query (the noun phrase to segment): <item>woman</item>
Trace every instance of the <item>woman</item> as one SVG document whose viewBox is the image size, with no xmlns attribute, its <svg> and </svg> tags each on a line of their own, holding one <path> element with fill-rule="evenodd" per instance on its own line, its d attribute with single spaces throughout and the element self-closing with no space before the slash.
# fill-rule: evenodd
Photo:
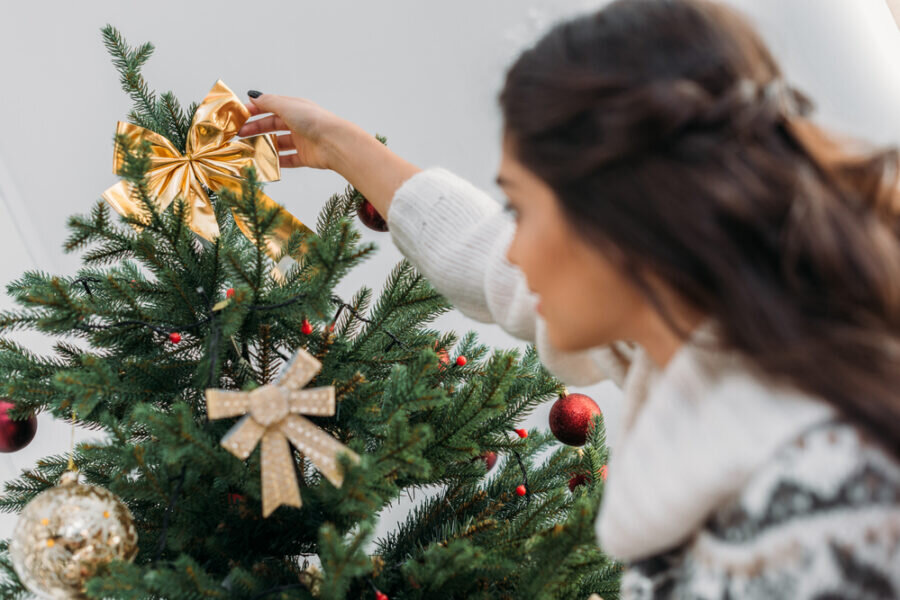
<svg viewBox="0 0 900 600">
<path fill-rule="evenodd" d="M 252 114 L 272 113 L 243 126 L 241 136 L 286 129 L 278 138 L 282 166 L 334 169 L 358 189 L 387 220 L 392 239 L 408 259 L 463 313 L 535 343 L 542 361 L 565 382 L 584 386 L 610 377 L 624 387 L 627 405 L 623 433 L 613 454 L 596 529 L 603 549 L 626 563 L 621 595 L 630 598 L 900 598 L 900 195 L 897 151 L 855 155 L 804 118 L 809 101 L 782 82 L 779 68 L 755 32 L 733 11 L 705 0 L 619 0 L 596 12 L 556 26 L 510 67 L 500 99 L 504 120 L 503 151 L 498 180 L 510 200 L 505 212 L 474 186 L 443 168 L 418 169 L 361 129 L 307 100 L 250 91 Z"/>
</svg>

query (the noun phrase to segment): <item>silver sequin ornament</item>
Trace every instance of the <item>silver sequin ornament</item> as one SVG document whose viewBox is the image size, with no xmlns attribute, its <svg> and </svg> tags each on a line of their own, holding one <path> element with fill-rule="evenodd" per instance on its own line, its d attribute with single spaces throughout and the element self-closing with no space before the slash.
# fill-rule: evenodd
<svg viewBox="0 0 900 600">
<path fill-rule="evenodd" d="M 133 560 L 138 551 L 136 530 L 131 512 L 113 493 L 101 487 L 78 483 L 78 472 L 68 471 L 61 478 L 58 485 L 41 493 L 25 506 L 18 520 L 9 545 L 9 553 L 13 567 L 24 585 L 32 592 L 43 598 L 62 599 L 85 599 L 84 583 L 103 565 L 115 559 Z"/>
</svg>

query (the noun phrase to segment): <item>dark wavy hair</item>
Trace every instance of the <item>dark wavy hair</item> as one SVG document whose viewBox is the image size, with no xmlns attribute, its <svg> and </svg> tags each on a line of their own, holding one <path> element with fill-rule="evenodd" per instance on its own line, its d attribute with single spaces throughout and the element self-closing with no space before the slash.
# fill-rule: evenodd
<svg viewBox="0 0 900 600">
<path fill-rule="evenodd" d="M 675 332 L 685 339 L 647 275 L 653 273 L 692 307 L 720 323 L 723 345 L 744 354 L 766 375 L 823 398 L 878 439 L 896 455 L 900 453 L 900 192 L 897 148 L 879 149 L 825 132 L 807 117 L 812 105 L 806 96 L 783 83 L 781 71 L 758 35 L 739 12 L 707 0 L 618 0 L 595 12 L 557 24 L 510 66 L 499 101 L 515 158 L 555 191 L 568 223 L 597 247 L 638 287 Z"/>
</svg>

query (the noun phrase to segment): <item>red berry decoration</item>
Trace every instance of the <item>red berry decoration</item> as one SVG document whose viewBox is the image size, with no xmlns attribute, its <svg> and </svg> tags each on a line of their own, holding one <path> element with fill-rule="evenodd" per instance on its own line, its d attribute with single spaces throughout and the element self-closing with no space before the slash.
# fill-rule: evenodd
<svg viewBox="0 0 900 600">
<path fill-rule="evenodd" d="M 519 496 L 525 496 L 527 492 L 527 489 L 525 485 L 520 484 L 516 489 L 516 494 Z"/>
<path fill-rule="evenodd" d="M 572 394 L 562 395 L 554 402 L 549 415 L 549 426 L 552 432 L 559 441 L 565 444 L 575 446 L 581 446 L 585 444 L 590 426 L 594 415 L 602 415 L 600 408 L 591 398 L 583 394 L 573 393 Z"/>
<path fill-rule="evenodd" d="M 309 321 L 305 318 L 304 318 L 301 324 L 301 332 L 306 335 L 308 335 L 312 333 L 313 329 Z"/>
<path fill-rule="evenodd" d="M 497 461 L 498 457 L 496 453 L 492 451 L 489 451 L 479 456 L 484 462 L 488 472 L 493 468 Z"/>
<path fill-rule="evenodd" d="M 380 591 L 376 590 L 375 595 L 375 599 L 378 600 L 389 600 L 389 598 L 387 595 Z"/>
<path fill-rule="evenodd" d="M 178 344 L 181 340 L 182 339 L 181 335 L 177 332 L 173 332 L 169 334 L 169 340 L 174 344 Z"/>
<path fill-rule="evenodd" d="M 361 221 L 368 227 L 376 231 L 383 232 L 388 231 L 388 226 L 385 220 L 368 200 L 364 200 L 357 208 L 357 214 Z"/>
<path fill-rule="evenodd" d="M 230 299 L 231 298 L 233 298 L 235 294 L 235 292 L 234 288 L 228 288 L 226 291 L 226 297 Z"/>
<path fill-rule="evenodd" d="M 528 433 L 526 429 L 522 428 L 518 428 L 514 430 L 520 438 L 524 438 L 523 439 L 528 437 Z"/>
<path fill-rule="evenodd" d="M 37 418 L 33 415 L 24 420 L 12 420 L 7 413 L 9 409 L 14 408 L 15 404 L 6 399 L 0 400 L 0 452 L 9 453 L 15 452 L 24 448 L 31 442 L 35 435 L 37 426 Z"/>
<path fill-rule="evenodd" d="M 457 366 L 464 366 L 467 362 L 467 360 L 465 356 L 461 355 L 457 357 L 456 362 Z"/>
<path fill-rule="evenodd" d="M 602 465 L 598 471 L 603 481 L 606 481 L 607 477 L 607 465 Z"/>
</svg>

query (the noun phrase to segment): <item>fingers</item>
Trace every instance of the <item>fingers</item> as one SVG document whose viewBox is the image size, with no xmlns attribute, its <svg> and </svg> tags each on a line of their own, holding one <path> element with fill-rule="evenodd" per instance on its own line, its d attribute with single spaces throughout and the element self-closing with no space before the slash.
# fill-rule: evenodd
<svg viewBox="0 0 900 600">
<path fill-rule="evenodd" d="M 290 130 L 279 116 L 273 114 L 263 118 L 253 121 L 246 122 L 238 132 L 238 135 L 245 137 L 275 131 L 279 131 Z"/>
<path fill-rule="evenodd" d="M 282 168 L 293 168 L 297 167 L 304 166 L 301 161 L 298 153 L 294 152 L 295 153 L 283 154 L 279 155 L 279 163 Z"/>
<path fill-rule="evenodd" d="M 244 105 L 248 110 L 252 116 L 253 116 L 267 112 L 259 107 L 259 106 L 252 101 L 247 101 Z"/>
<path fill-rule="evenodd" d="M 285 134 L 276 136 L 276 146 L 279 152 L 284 151 L 296 149 L 293 138 L 291 134 Z"/>
</svg>

